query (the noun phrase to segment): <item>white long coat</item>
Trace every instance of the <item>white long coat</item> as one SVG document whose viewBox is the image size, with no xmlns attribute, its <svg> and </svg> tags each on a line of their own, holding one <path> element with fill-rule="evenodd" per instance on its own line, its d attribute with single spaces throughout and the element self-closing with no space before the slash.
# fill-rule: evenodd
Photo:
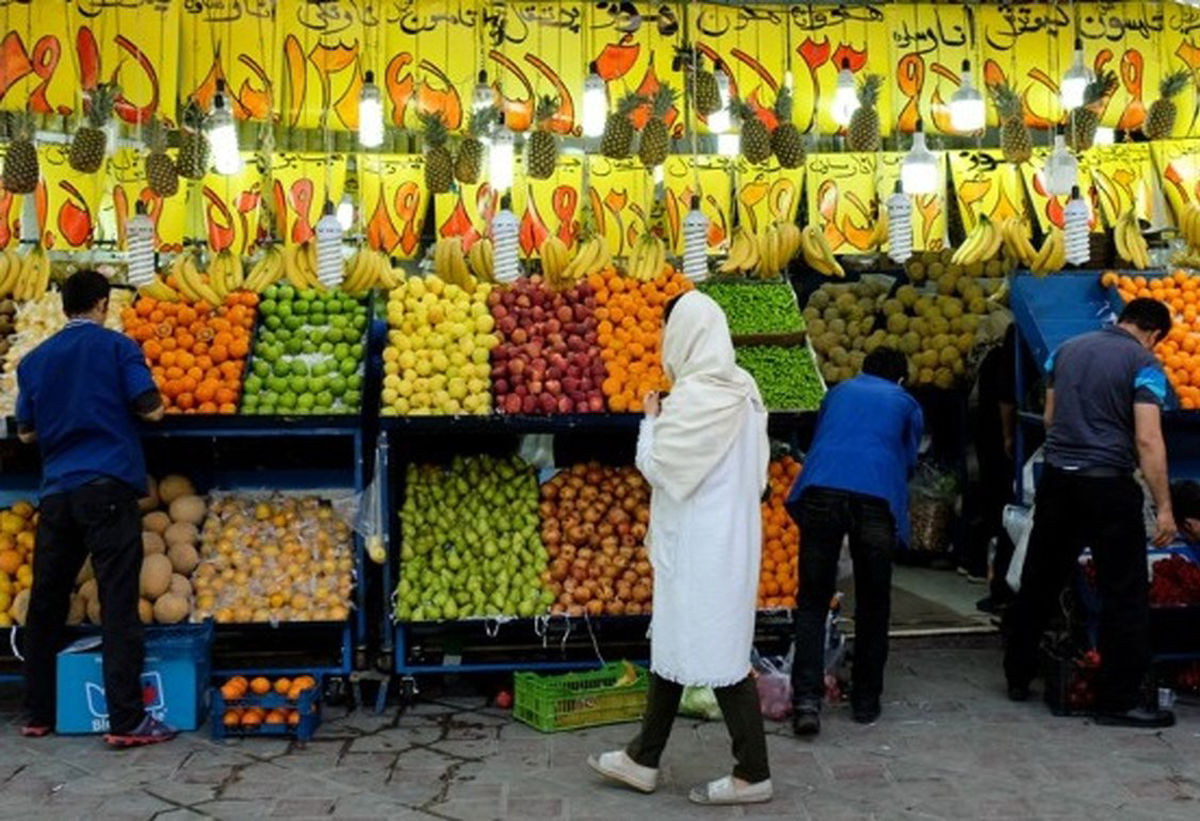
<svg viewBox="0 0 1200 821">
<path fill-rule="evenodd" d="M 726 454 L 689 497 L 680 503 L 664 491 L 649 456 L 654 436 L 654 419 L 648 418 L 642 421 L 638 442 L 637 465 L 652 487 L 649 533 L 650 553 L 655 575 L 651 627 L 651 671 L 682 685 L 720 687 L 736 684 L 748 675 L 753 641 L 762 540 L 760 500 L 767 478 L 761 468 L 767 461 L 765 428 L 767 416 L 747 401 L 746 422 Z"/>
</svg>

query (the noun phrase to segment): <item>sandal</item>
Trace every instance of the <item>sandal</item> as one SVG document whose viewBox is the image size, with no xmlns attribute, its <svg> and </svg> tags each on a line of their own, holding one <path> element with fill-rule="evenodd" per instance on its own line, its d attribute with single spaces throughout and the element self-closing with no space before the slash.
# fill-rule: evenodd
<svg viewBox="0 0 1200 821">
<path fill-rule="evenodd" d="M 766 803 L 773 799 L 773 791 L 770 779 L 740 787 L 736 785 L 732 776 L 727 776 L 693 788 L 689 795 L 689 800 L 699 805 L 732 805 Z"/>
</svg>

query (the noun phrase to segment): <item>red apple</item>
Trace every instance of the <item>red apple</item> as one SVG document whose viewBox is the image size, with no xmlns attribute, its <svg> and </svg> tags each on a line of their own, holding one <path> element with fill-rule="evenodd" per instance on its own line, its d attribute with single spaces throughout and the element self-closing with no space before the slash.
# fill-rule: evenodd
<svg viewBox="0 0 1200 821">
<path fill-rule="evenodd" d="M 521 401 L 521 412 L 525 414 L 530 414 L 535 413 L 538 407 L 538 401 L 533 395 L 525 395 Z"/>
<path fill-rule="evenodd" d="M 567 414 L 572 412 L 574 408 L 574 404 L 570 398 L 563 396 L 558 399 L 557 405 L 558 413 Z"/>
<path fill-rule="evenodd" d="M 540 398 L 540 407 L 542 412 L 548 414 L 554 412 L 558 404 L 556 398 L 548 394 L 542 394 Z"/>
<path fill-rule="evenodd" d="M 507 381 L 503 379 L 495 379 L 493 382 L 493 387 L 494 391 L 497 396 L 503 396 L 509 393 L 510 387 Z"/>
<path fill-rule="evenodd" d="M 528 384 L 529 392 L 535 396 L 540 394 L 543 392 L 544 388 L 542 381 L 537 379 L 531 379 Z"/>
<path fill-rule="evenodd" d="M 503 405 L 504 411 L 509 414 L 516 414 L 521 412 L 522 406 L 522 398 L 514 393 L 504 397 Z"/>
<path fill-rule="evenodd" d="M 550 378 L 545 383 L 545 392 L 558 396 L 562 391 L 562 384 L 558 379 Z"/>
<path fill-rule="evenodd" d="M 590 411 L 598 413 L 604 411 L 604 399 L 598 395 L 591 395 L 588 400 Z"/>
</svg>

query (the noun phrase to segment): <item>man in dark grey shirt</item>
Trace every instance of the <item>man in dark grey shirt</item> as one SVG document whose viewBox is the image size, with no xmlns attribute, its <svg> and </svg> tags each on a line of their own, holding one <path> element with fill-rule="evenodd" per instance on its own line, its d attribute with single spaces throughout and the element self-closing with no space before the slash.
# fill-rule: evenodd
<svg viewBox="0 0 1200 821">
<path fill-rule="evenodd" d="M 1152 299 L 1136 299 L 1126 307 L 1115 326 L 1074 338 L 1060 347 L 1047 364 L 1045 471 L 1037 490 L 1034 518 L 1018 599 L 1005 616 L 1006 649 L 1005 668 L 1011 699 L 1024 700 L 1037 669 L 1039 644 L 1047 621 L 1085 546 L 1092 548 L 1102 606 L 1099 640 L 1101 663 L 1098 722 L 1120 726 L 1159 727 L 1174 724 L 1173 714 L 1139 702 L 1140 685 L 1149 665 L 1148 632 L 1148 576 L 1142 491 L 1132 475 L 1139 465 L 1157 508 L 1154 544 L 1166 544 L 1176 535 L 1159 413 L 1167 395 L 1167 379 L 1152 351 L 1172 328 L 1168 307 Z"/>
</svg>

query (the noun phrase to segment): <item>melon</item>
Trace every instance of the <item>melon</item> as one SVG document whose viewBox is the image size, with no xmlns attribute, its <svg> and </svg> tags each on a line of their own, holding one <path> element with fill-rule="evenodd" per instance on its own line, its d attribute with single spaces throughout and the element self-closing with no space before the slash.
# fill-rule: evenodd
<svg viewBox="0 0 1200 821">
<path fill-rule="evenodd" d="M 138 604 L 138 613 L 140 621 L 144 624 L 150 624 L 154 623 L 155 617 L 155 612 L 154 607 L 151 602 L 144 598 L 140 598 Z"/>
<path fill-rule="evenodd" d="M 143 530 L 160 534 L 165 533 L 172 523 L 170 517 L 167 513 L 160 511 L 156 511 L 146 514 L 143 518 Z"/>
<path fill-rule="evenodd" d="M 185 544 L 193 546 L 199 537 L 198 531 L 195 525 L 185 522 L 177 522 L 168 527 L 164 534 L 164 538 L 168 545 Z"/>
<path fill-rule="evenodd" d="M 153 554 L 145 557 L 142 564 L 139 582 L 141 595 L 153 600 L 164 594 L 169 588 L 173 569 L 170 561 L 165 555 Z"/>
<path fill-rule="evenodd" d="M 19 625 L 24 626 L 26 622 L 30 596 L 30 591 L 26 589 L 18 593 L 14 599 L 10 611 L 14 621 Z"/>
<path fill-rule="evenodd" d="M 190 582 L 185 576 L 178 573 L 174 573 L 171 578 L 168 593 L 163 595 L 175 595 L 189 601 L 192 594 L 192 587 Z"/>
<path fill-rule="evenodd" d="M 190 543 L 176 543 L 171 545 L 167 555 L 175 572 L 185 577 L 193 572 L 199 562 L 199 556 L 195 548 Z"/>
<path fill-rule="evenodd" d="M 174 624 L 184 620 L 189 614 L 189 605 L 186 599 L 172 593 L 168 593 L 161 596 L 154 604 L 153 613 L 155 620 L 163 624 Z"/>
<path fill-rule="evenodd" d="M 142 532 L 142 543 L 144 555 L 164 554 L 167 548 L 163 537 L 157 533 L 147 531 Z"/>
<path fill-rule="evenodd" d="M 101 617 L 101 610 L 99 602 L 94 599 L 88 599 L 86 607 L 86 612 L 88 620 L 93 624 L 98 625 L 102 624 Z"/>
<path fill-rule="evenodd" d="M 98 586 L 95 578 L 91 578 L 81 584 L 77 594 L 86 601 L 98 601 Z"/>
<path fill-rule="evenodd" d="M 189 479 L 180 475 L 170 475 L 163 478 L 158 484 L 158 496 L 162 504 L 169 506 L 178 498 L 195 494 L 195 488 Z"/>
<path fill-rule="evenodd" d="M 87 601 L 82 595 L 73 595 L 71 599 L 66 623 L 71 626 L 79 625 L 84 619 L 86 615 Z"/>
<path fill-rule="evenodd" d="M 147 482 L 148 494 L 139 500 L 139 508 L 144 514 L 154 510 L 159 507 L 160 500 L 158 484 L 152 476 L 147 476 Z"/>
<path fill-rule="evenodd" d="M 172 501 L 169 509 L 172 520 L 176 522 L 186 522 L 198 526 L 202 523 L 207 511 L 205 502 L 201 497 L 193 495 L 185 495 L 177 498 Z"/>
<path fill-rule="evenodd" d="M 86 582 L 95 578 L 94 570 L 89 556 L 85 561 L 76 578 L 75 582 L 78 587 Z"/>
</svg>

